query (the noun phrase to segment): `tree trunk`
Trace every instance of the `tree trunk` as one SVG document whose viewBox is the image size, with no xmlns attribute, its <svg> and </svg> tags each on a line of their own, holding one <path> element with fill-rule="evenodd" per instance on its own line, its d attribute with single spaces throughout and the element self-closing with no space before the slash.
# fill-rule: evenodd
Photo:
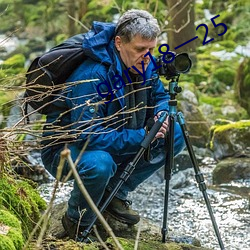
<svg viewBox="0 0 250 250">
<path fill-rule="evenodd" d="M 72 36 L 76 34 L 76 21 L 72 19 L 76 19 L 76 5 L 75 0 L 69 0 L 67 5 L 68 13 L 70 17 L 69 16 L 68 27 L 68 32 L 69 36 Z"/>
<path fill-rule="evenodd" d="M 87 0 L 83 0 L 79 1 L 79 7 L 78 16 L 79 20 L 81 20 L 87 12 Z"/>
<path fill-rule="evenodd" d="M 194 8 L 195 0 L 186 0 L 188 1 L 180 0 L 179 1 L 173 0 L 167 0 L 168 10 L 169 8 L 168 29 L 168 45 L 170 46 L 170 50 L 175 51 L 178 53 L 184 52 L 188 52 L 194 61 L 195 57 L 195 53 L 197 44 L 197 39 L 186 44 L 176 49 L 175 48 L 180 45 L 195 37 L 196 36 L 194 23 L 195 19 L 195 13 Z"/>
</svg>

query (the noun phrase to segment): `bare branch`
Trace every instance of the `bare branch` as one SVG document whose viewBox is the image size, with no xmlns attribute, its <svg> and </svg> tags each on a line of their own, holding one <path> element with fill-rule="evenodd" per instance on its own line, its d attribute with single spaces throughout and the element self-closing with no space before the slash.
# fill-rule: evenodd
<svg viewBox="0 0 250 250">
<path fill-rule="evenodd" d="M 80 178 L 79 174 L 78 174 L 72 159 L 71 157 L 70 150 L 68 149 L 66 149 L 61 152 L 61 156 L 62 158 L 66 158 L 73 173 L 74 178 L 77 183 L 80 190 L 84 196 L 84 197 L 93 211 L 94 211 L 98 218 L 100 222 L 101 222 L 105 229 L 113 239 L 115 243 L 115 244 L 119 250 L 123 250 L 123 248 L 120 244 L 113 232 L 111 228 L 106 221 L 96 206 L 89 194 Z"/>
<path fill-rule="evenodd" d="M 87 31 L 89 31 L 89 28 L 87 27 L 81 22 L 72 16 L 68 14 L 68 17 L 73 20 L 77 23 L 81 25 L 79 26 L 81 26 Z"/>
</svg>

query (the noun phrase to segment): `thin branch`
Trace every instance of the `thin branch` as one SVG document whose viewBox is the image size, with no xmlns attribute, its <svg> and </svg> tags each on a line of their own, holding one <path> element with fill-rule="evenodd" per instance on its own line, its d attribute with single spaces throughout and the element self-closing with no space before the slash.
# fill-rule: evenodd
<svg viewBox="0 0 250 250">
<path fill-rule="evenodd" d="M 85 29 L 87 30 L 85 31 L 89 31 L 89 28 L 86 26 L 81 22 L 72 16 L 68 14 L 68 17 L 73 20 L 77 23 L 81 25 L 79 26 L 81 26 Z"/>
<path fill-rule="evenodd" d="M 114 234 L 111 228 L 106 221 L 96 206 L 85 187 L 81 179 L 80 178 L 79 174 L 78 174 L 73 161 L 71 157 L 71 154 L 69 149 L 65 149 L 61 152 L 61 156 L 62 158 L 66 158 L 73 173 L 74 178 L 77 183 L 80 190 L 84 196 L 90 207 L 94 212 L 97 216 L 100 221 L 104 227 L 105 229 L 113 239 L 115 244 L 119 250 L 124 250 L 122 246 L 120 244 L 118 240 Z"/>
<path fill-rule="evenodd" d="M 137 250 L 139 245 L 139 238 L 141 230 L 142 223 L 141 219 L 139 222 L 138 229 L 135 242 L 134 249 L 135 250 Z"/>
<path fill-rule="evenodd" d="M 97 238 L 101 244 L 104 248 L 104 249 L 109 250 L 108 246 L 107 246 L 100 236 L 100 234 L 99 234 L 97 229 L 95 224 L 93 227 L 93 229 L 95 234 Z"/>
</svg>

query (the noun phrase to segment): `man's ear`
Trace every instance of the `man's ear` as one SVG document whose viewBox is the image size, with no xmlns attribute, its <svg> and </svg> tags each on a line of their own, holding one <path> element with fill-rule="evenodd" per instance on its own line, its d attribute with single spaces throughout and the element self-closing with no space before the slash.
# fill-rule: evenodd
<svg viewBox="0 0 250 250">
<path fill-rule="evenodd" d="M 115 45 L 117 50 L 120 51 L 122 41 L 121 40 L 120 36 L 116 36 L 115 39 Z"/>
</svg>

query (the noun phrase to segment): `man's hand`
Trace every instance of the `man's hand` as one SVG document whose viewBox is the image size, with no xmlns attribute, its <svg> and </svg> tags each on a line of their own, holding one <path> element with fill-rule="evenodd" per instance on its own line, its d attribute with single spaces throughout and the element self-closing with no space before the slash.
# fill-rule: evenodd
<svg viewBox="0 0 250 250">
<path fill-rule="evenodd" d="M 166 133 L 169 131 L 169 127 L 168 116 L 167 117 L 163 123 L 161 127 L 157 133 L 155 137 L 156 138 L 154 139 L 165 138 Z M 161 111 L 154 117 L 154 121 L 156 122 L 160 116 L 162 112 L 163 112 L 165 111 Z"/>
</svg>

